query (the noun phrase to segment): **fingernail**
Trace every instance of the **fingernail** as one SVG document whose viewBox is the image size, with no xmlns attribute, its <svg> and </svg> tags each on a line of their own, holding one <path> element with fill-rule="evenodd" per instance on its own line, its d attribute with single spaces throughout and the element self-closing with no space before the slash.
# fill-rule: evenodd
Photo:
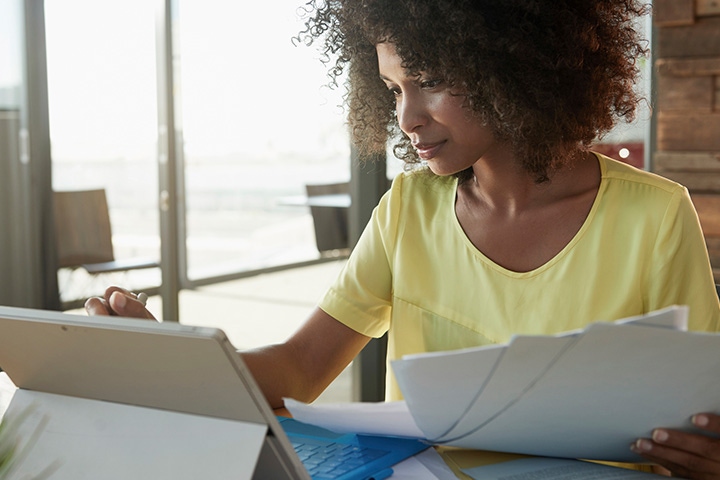
<svg viewBox="0 0 720 480">
<path fill-rule="evenodd" d="M 652 442 L 646 439 L 639 439 L 633 444 L 634 450 L 642 451 L 647 452 L 648 452 L 652 450 Z"/>
<path fill-rule="evenodd" d="M 116 307 L 123 308 L 124 308 L 127 302 L 126 296 L 118 292 L 114 292 L 112 296 L 114 299 L 112 301 Z"/>
<path fill-rule="evenodd" d="M 666 442 L 669 437 L 669 435 L 667 431 L 660 429 L 656 429 L 655 431 L 654 429 L 652 436 L 653 440 L 659 443 Z"/>
<path fill-rule="evenodd" d="M 706 415 L 702 414 L 697 414 L 699 415 L 694 415 L 691 420 L 694 425 L 701 427 L 706 427 L 709 423 L 709 419 Z"/>
</svg>

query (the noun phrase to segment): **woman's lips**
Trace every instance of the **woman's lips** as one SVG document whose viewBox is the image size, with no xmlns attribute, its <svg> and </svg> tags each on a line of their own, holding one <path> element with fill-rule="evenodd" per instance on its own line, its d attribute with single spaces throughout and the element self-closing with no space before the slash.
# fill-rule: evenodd
<svg viewBox="0 0 720 480">
<path fill-rule="evenodd" d="M 436 156 L 441 147 L 445 144 L 445 140 L 441 142 L 431 143 L 418 143 L 413 145 L 416 150 L 419 157 L 424 160 L 429 160 Z"/>
</svg>

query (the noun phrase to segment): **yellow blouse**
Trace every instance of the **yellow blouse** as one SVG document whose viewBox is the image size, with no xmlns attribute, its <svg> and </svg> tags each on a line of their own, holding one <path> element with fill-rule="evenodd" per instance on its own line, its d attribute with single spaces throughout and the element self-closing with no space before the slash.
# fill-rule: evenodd
<svg viewBox="0 0 720 480">
<path fill-rule="evenodd" d="M 400 174 L 374 211 L 372 218 L 338 279 L 322 299 L 319 307 L 342 323 L 365 335 L 379 337 L 388 331 L 388 362 L 408 354 L 508 342 L 513 334 L 550 334 L 579 328 L 598 320 L 610 321 L 677 304 L 690 306 L 690 330 L 718 331 L 720 324 L 720 308 L 702 232 L 687 190 L 677 183 L 597 154 L 602 178 L 597 197 L 583 226 L 562 251 L 544 265 L 532 271 L 519 273 L 500 267 L 477 250 L 464 233 L 455 215 L 456 178 L 435 176 L 427 170 Z M 400 400 L 401 394 L 388 364 L 387 399 Z"/>
</svg>

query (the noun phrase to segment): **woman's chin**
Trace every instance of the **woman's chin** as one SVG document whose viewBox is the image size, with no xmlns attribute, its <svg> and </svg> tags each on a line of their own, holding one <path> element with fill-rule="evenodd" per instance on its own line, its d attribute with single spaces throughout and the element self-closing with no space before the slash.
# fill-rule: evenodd
<svg viewBox="0 0 720 480">
<path fill-rule="evenodd" d="M 431 160 L 426 162 L 429 168 L 435 175 L 442 176 L 449 176 L 454 175 L 464 170 L 464 168 L 459 168 L 437 162 Z"/>
</svg>

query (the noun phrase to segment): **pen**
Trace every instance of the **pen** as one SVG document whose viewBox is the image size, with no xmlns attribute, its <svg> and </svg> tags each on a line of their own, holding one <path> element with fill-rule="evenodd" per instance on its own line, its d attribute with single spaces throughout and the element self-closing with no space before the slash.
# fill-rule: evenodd
<svg viewBox="0 0 720 480">
<path fill-rule="evenodd" d="M 146 293 L 142 292 L 136 294 L 136 299 L 144 306 L 147 304 L 148 296 Z"/>
</svg>

